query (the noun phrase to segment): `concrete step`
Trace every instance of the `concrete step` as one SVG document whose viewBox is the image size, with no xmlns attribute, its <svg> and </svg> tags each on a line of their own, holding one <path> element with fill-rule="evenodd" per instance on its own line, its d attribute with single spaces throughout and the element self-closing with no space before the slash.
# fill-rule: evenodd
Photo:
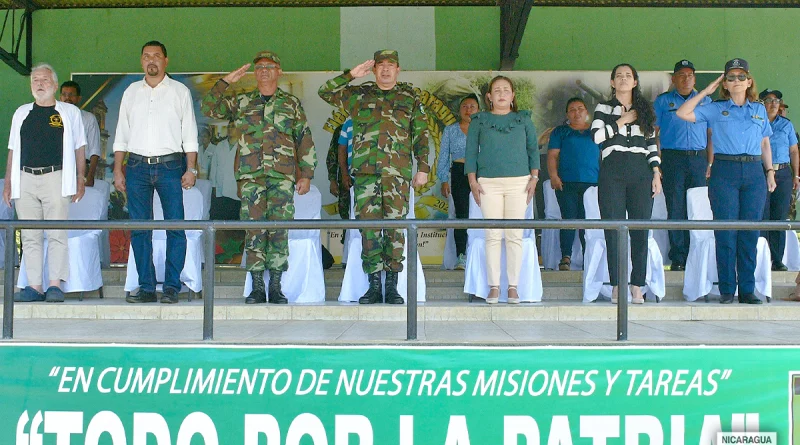
<svg viewBox="0 0 800 445">
<path fill-rule="evenodd" d="M 421 303 L 418 308 L 418 321 L 492 321 L 507 320 L 530 321 L 616 321 L 617 306 L 604 302 L 588 304 L 558 301 L 519 305 L 449 302 Z M 196 320 L 199 324 L 203 314 L 203 300 L 197 300 L 170 305 L 156 303 L 132 305 L 118 299 L 71 301 L 59 304 L 39 303 L 20 303 L 15 305 L 14 319 L 73 319 L 96 320 Z M 222 300 L 215 303 L 214 320 L 321 320 L 406 321 L 407 308 L 403 306 L 381 305 L 365 305 L 331 302 L 314 305 L 246 305 L 240 300 Z M 714 320 L 784 321 L 800 319 L 800 304 L 776 301 L 758 306 L 733 304 L 724 306 L 714 301 L 707 303 L 664 302 L 630 306 L 629 320 L 709 321 Z"/>
</svg>

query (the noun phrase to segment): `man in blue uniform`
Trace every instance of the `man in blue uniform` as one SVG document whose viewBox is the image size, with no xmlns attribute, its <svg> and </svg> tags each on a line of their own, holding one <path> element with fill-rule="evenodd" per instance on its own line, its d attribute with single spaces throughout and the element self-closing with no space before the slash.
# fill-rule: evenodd
<svg viewBox="0 0 800 445">
<path fill-rule="evenodd" d="M 688 188 L 705 186 L 710 166 L 713 162 L 713 152 L 707 124 L 703 122 L 694 123 L 685 121 L 676 116 L 677 109 L 687 100 L 698 94 L 695 88 L 695 69 L 693 63 L 684 59 L 675 64 L 672 77 L 673 89 L 658 96 L 654 103 L 657 140 L 661 152 L 663 179 L 663 189 L 670 220 L 687 220 L 686 192 Z M 689 232 L 684 230 L 669 230 L 671 271 L 684 271 L 689 248 Z M 699 104 L 704 105 L 712 101 L 706 96 Z"/>
</svg>

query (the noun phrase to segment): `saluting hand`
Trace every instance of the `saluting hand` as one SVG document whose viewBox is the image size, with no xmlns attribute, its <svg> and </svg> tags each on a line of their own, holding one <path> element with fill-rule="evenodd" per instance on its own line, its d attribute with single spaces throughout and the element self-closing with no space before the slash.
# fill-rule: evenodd
<svg viewBox="0 0 800 445">
<path fill-rule="evenodd" d="M 374 60 L 370 59 L 356 66 L 350 70 L 350 73 L 354 79 L 360 78 L 368 75 L 371 71 L 375 63 Z"/>
<path fill-rule="evenodd" d="M 227 74 L 222 80 L 229 84 L 229 85 L 238 82 L 247 72 L 252 63 L 247 63 L 238 69 Z"/>
<path fill-rule="evenodd" d="M 719 76 L 716 80 L 709 84 L 707 87 L 703 89 L 701 93 L 702 93 L 706 96 L 709 96 L 713 94 L 717 89 L 721 83 L 724 78 L 724 74 Z"/>
</svg>

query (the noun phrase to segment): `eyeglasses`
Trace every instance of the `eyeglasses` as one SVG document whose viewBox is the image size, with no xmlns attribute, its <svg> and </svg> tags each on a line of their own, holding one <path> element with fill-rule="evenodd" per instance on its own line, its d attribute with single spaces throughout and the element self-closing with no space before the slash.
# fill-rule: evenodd
<svg viewBox="0 0 800 445">
<path fill-rule="evenodd" d="M 772 104 L 774 103 L 779 104 L 783 101 L 781 99 L 775 98 L 767 98 L 762 101 L 766 104 Z"/>
<path fill-rule="evenodd" d="M 747 80 L 748 78 L 749 80 L 749 76 L 745 74 L 740 74 L 736 75 L 730 74 L 725 76 L 725 80 L 729 82 L 733 82 L 737 80 L 742 82 Z"/>
<path fill-rule="evenodd" d="M 255 65 L 254 70 L 265 70 L 278 68 L 278 66 L 274 64 L 258 64 L 260 65 Z"/>
</svg>

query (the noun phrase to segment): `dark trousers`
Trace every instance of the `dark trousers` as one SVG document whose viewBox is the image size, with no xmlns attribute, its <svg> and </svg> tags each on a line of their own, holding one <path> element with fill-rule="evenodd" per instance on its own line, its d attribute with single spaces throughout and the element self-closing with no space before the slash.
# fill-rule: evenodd
<svg viewBox="0 0 800 445">
<path fill-rule="evenodd" d="M 789 215 L 793 190 L 793 180 L 791 168 L 783 168 L 775 172 L 776 189 L 770 194 L 768 191 L 764 209 L 763 219 L 777 221 L 787 220 Z M 782 262 L 785 249 L 786 231 L 781 230 L 779 231 L 764 231 L 760 234 L 767 239 L 770 249 L 772 262 Z"/>
<path fill-rule="evenodd" d="M 651 191 L 653 174 L 642 154 L 616 152 L 608 156 L 601 164 L 598 185 L 598 196 L 601 219 L 623 220 L 627 218 L 637 220 L 647 220 L 651 218 L 653 200 Z M 643 287 L 646 283 L 647 249 L 648 230 L 630 231 L 631 260 L 632 266 L 630 284 Z M 617 230 L 605 230 L 607 258 L 611 286 L 618 286 L 618 267 Z"/>
<path fill-rule="evenodd" d="M 585 219 L 585 210 L 583 200 L 584 194 L 588 188 L 597 184 L 578 182 L 563 182 L 563 190 L 556 190 L 555 193 L 561 212 L 562 219 Z M 562 257 L 571 257 L 575 234 L 575 229 L 560 229 L 560 245 Z M 585 243 L 584 230 L 580 230 L 579 234 L 582 250 L 585 249 Z"/>
<path fill-rule="evenodd" d="M 469 199 L 470 189 L 468 179 L 464 171 L 464 163 L 452 163 L 450 176 L 451 180 L 450 185 L 457 219 L 468 219 L 469 215 Z M 466 254 L 467 237 L 467 233 L 466 229 L 454 229 L 454 238 L 458 255 Z"/>
<path fill-rule="evenodd" d="M 184 160 L 175 160 L 151 165 L 138 160 L 128 158 L 126 173 L 127 195 L 130 220 L 153 220 L 154 191 L 158 192 L 162 205 L 165 220 L 184 220 L 183 191 L 181 185 L 181 178 L 185 169 Z M 153 262 L 152 231 L 142 230 L 131 230 L 131 240 L 139 281 L 140 290 L 151 292 L 156 291 L 156 274 Z M 187 240 L 183 230 L 167 230 L 166 256 L 164 290 L 171 289 L 179 292 L 181 288 L 180 274 L 185 262 Z"/>
<path fill-rule="evenodd" d="M 705 174 L 707 167 L 707 158 L 703 149 L 697 155 L 689 156 L 677 150 L 663 149 L 661 166 L 663 174 L 662 183 L 668 214 L 668 220 L 688 220 L 686 198 L 686 193 L 689 188 L 706 186 Z M 670 248 L 669 257 L 673 264 L 680 264 L 685 265 L 689 249 L 689 232 L 684 230 L 669 230 L 669 236 Z"/>
<path fill-rule="evenodd" d="M 241 201 L 226 197 L 217 197 L 214 191 L 212 191 L 212 199 L 210 211 L 210 220 L 240 220 Z"/>
<path fill-rule="evenodd" d="M 764 207 L 760 204 L 766 200 L 767 192 L 766 182 L 761 161 L 745 162 L 714 160 L 709 185 L 709 197 L 714 220 L 743 220 L 758 221 L 762 219 Z M 715 230 L 717 267 L 720 292 L 724 294 L 734 294 L 737 286 L 737 271 L 739 294 L 754 293 L 757 244 L 760 231 Z"/>
</svg>

